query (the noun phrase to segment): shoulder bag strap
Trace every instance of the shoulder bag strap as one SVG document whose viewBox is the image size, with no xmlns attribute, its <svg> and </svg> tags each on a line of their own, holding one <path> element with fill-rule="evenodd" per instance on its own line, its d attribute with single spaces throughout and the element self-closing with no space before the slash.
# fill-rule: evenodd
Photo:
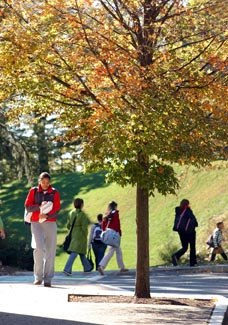
<svg viewBox="0 0 228 325">
<path fill-rule="evenodd" d="M 71 234 L 76 220 L 76 215 L 71 226 L 69 233 L 70 236 Z"/>
<path fill-rule="evenodd" d="M 178 229 L 182 218 L 187 208 L 185 208 L 181 214 L 180 217 L 179 221 L 177 225 L 177 229 Z"/>
</svg>

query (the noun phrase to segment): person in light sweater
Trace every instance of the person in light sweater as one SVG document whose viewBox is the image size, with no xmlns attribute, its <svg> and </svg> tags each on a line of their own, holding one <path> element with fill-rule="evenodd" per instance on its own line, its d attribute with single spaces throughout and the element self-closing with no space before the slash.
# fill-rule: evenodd
<svg viewBox="0 0 228 325">
<path fill-rule="evenodd" d="M 214 229 L 212 237 L 213 239 L 213 246 L 214 246 L 211 254 L 210 261 L 214 261 L 216 256 L 216 254 L 220 254 L 223 258 L 225 260 L 227 260 L 227 256 L 224 251 L 222 247 L 222 243 L 223 239 L 222 234 L 222 230 L 224 229 L 224 225 L 223 221 L 218 221 L 220 222 L 217 222 L 215 230 Z"/>
</svg>

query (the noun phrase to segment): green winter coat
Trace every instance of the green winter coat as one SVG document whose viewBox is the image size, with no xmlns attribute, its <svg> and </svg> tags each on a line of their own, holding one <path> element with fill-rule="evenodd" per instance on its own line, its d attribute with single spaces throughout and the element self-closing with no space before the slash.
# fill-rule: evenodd
<svg viewBox="0 0 228 325">
<path fill-rule="evenodd" d="M 73 209 L 69 214 L 68 220 L 67 223 L 67 228 L 70 229 L 74 219 L 76 216 L 76 220 L 72 231 L 72 237 L 69 248 L 69 251 L 84 254 L 86 254 L 87 250 L 87 244 L 88 226 L 89 220 L 87 216 L 84 212 L 79 209 Z"/>
</svg>

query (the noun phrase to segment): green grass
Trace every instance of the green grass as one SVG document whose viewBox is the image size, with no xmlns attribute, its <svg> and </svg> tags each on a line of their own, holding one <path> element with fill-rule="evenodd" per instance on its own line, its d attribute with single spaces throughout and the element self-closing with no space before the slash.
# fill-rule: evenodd
<svg viewBox="0 0 228 325">
<path fill-rule="evenodd" d="M 202 259 L 208 255 L 205 243 L 217 220 L 223 218 L 226 227 L 228 212 L 227 185 L 228 181 L 227 170 L 228 162 L 215 162 L 211 167 L 201 169 L 181 167 L 176 167 L 175 169 L 180 181 L 180 188 L 176 195 L 163 196 L 158 194 L 150 198 L 150 266 L 156 266 L 170 263 L 169 256 L 174 250 L 180 246 L 178 234 L 172 230 L 174 215 L 174 209 L 183 197 L 190 200 L 191 206 L 200 224 L 197 230 L 197 253 Z M 56 271 L 62 271 L 68 255 L 62 251 L 60 246 L 66 234 L 66 223 L 67 215 L 73 206 L 73 199 L 77 197 L 83 198 L 85 203 L 84 209 L 92 223 L 96 221 L 97 214 L 104 212 L 110 199 L 117 201 L 120 212 L 121 223 L 123 235 L 121 244 L 125 265 L 129 268 L 136 268 L 136 212 L 135 208 L 136 204 L 135 188 L 130 187 L 122 188 L 116 184 L 105 184 L 105 173 L 100 173 L 84 175 L 80 173 L 68 173 L 70 174 L 53 175 L 52 184 L 60 191 L 62 207 L 58 217 L 58 246 L 56 258 Z M 7 240 L 0 242 L 0 247 L 9 246 L 25 241 L 30 246 L 30 227 L 23 225 L 24 203 L 29 188 L 25 180 L 2 185 L 0 191 L 0 198 L 3 202 L 1 215 L 5 225 L 7 236 Z M 117 269 L 116 257 L 112 258 L 107 269 Z M 82 270 L 80 259 L 77 259 L 74 265 L 74 270 Z M 224 234 L 225 240 L 228 234 L 225 229 Z M 226 241 L 223 246 L 226 250 Z M 36 185 L 36 179 L 33 184 Z"/>
</svg>

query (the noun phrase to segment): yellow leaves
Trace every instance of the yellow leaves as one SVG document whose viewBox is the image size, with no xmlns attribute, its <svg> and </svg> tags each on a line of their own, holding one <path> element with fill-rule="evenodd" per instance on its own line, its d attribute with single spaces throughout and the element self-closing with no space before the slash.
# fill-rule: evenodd
<svg viewBox="0 0 228 325">
<path fill-rule="evenodd" d="M 211 113 L 218 121 L 226 120 L 227 102 L 227 86 L 221 88 L 221 83 L 213 80 L 214 76 L 209 74 L 215 69 L 224 73 L 227 66 L 226 52 L 214 43 L 204 52 L 212 33 L 205 15 L 201 16 L 202 8 L 198 12 L 190 9 L 186 11 L 177 2 L 173 2 L 173 8 L 168 19 L 163 21 L 159 19 L 167 13 L 167 6 L 162 7 L 161 1 L 156 4 L 159 13 L 157 22 L 148 16 L 148 25 L 143 31 L 151 29 L 150 33 L 139 34 L 140 27 L 135 28 L 135 21 L 143 25 L 143 18 L 142 2 L 132 0 L 125 2 L 126 10 L 119 6 L 120 13 L 116 15 L 114 2 L 107 2 L 116 19 L 106 12 L 104 7 L 94 8 L 98 5 L 96 1 L 88 0 L 77 1 L 79 12 L 75 8 L 75 1 L 49 0 L 51 1 L 30 1 L 23 8 L 23 16 L 27 18 L 28 23 L 19 21 L 13 12 L 8 20 L 3 22 L 3 32 L 11 45 L 0 50 L 0 66 L 4 66 L 1 77 L 2 81 L 8 78 L 15 88 L 28 94 L 47 98 L 61 104 L 50 105 L 50 114 L 54 109 L 63 111 L 62 118 L 69 130 L 71 136 L 87 136 L 97 144 L 104 132 L 114 137 L 114 145 L 116 152 L 124 153 L 126 143 L 129 153 L 140 148 L 150 154 L 154 153 L 177 161 L 181 155 L 186 155 L 191 162 L 197 161 L 199 154 L 196 149 L 203 137 L 207 138 L 208 127 L 204 117 Z M 142 66 L 141 57 L 146 58 L 151 55 L 152 59 Z M 132 19 L 128 12 L 134 13 L 136 20 Z M 180 148 L 179 153 L 174 144 L 178 142 Z M 206 63 L 210 67 L 211 71 L 205 70 Z M 163 175 L 163 168 L 158 169 L 158 173 Z M 217 126 L 213 124 L 212 128 L 217 133 Z M 121 135 L 122 142 L 118 140 Z"/>
<path fill-rule="evenodd" d="M 94 2 L 93 0 L 78 0 L 77 3 L 78 6 L 86 5 L 90 7 L 91 6 L 95 3 Z"/>
</svg>

